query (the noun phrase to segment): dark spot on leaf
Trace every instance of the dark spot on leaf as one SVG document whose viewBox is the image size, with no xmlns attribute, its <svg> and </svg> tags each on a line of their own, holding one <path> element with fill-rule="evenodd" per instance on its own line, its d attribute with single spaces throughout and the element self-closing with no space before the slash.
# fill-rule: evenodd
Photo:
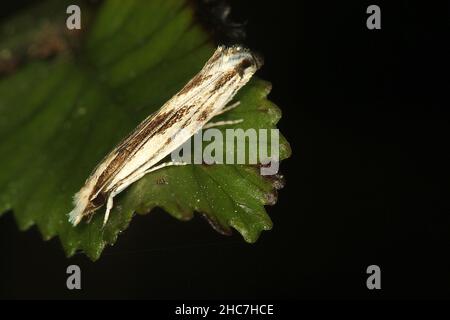
<svg viewBox="0 0 450 320">
<path fill-rule="evenodd" d="M 273 191 L 266 194 L 266 201 L 267 205 L 275 205 L 277 201 L 278 197 L 278 194 L 276 190 L 273 190 Z"/>
<path fill-rule="evenodd" d="M 219 223 L 216 218 L 213 217 L 206 214 L 202 214 L 202 217 L 206 219 L 213 229 L 217 232 L 228 236 L 232 235 L 232 229 L 224 226 Z"/>
<path fill-rule="evenodd" d="M 0 52 L 0 76 L 5 75 L 7 75 L 13 73 L 19 66 L 21 62 L 20 57 L 13 55 L 8 51 L 4 51 L 3 55 L 1 50 Z"/>
<path fill-rule="evenodd" d="M 167 180 L 163 177 L 158 177 L 156 180 L 156 184 L 161 185 L 166 185 L 168 184 Z"/>
<path fill-rule="evenodd" d="M 285 184 L 285 179 L 283 175 L 279 174 L 274 174 L 276 175 L 272 175 L 262 176 L 266 179 L 270 181 L 273 187 L 277 190 L 284 188 Z M 261 167 L 260 165 L 259 168 Z"/>
</svg>

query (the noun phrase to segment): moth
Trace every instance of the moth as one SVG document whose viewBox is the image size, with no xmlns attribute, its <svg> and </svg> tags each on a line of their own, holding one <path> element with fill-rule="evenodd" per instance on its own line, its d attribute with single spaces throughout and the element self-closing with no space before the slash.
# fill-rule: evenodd
<svg viewBox="0 0 450 320">
<path fill-rule="evenodd" d="M 187 163 L 168 162 L 160 163 L 164 158 L 181 145 L 202 128 L 238 123 L 243 120 L 225 121 L 213 123 L 208 123 L 212 118 L 237 106 L 239 102 L 229 105 L 236 93 L 249 81 L 252 76 L 262 65 L 262 58 L 248 49 L 240 46 L 219 46 L 198 74 L 191 79 L 186 85 L 157 111 L 148 117 L 100 162 L 85 182 L 84 186 L 73 198 L 74 209 L 69 213 L 69 220 L 75 227 L 85 217 L 90 217 L 101 207 L 106 204 L 106 210 L 103 222 L 104 226 L 108 220 L 113 204 L 114 197 L 147 174 L 165 167 L 175 165 L 183 165 Z"/>
</svg>

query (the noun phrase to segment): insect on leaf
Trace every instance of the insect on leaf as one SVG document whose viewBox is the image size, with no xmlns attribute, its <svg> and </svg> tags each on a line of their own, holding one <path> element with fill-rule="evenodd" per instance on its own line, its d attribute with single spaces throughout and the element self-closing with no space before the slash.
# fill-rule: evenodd
<svg viewBox="0 0 450 320">
<path fill-rule="evenodd" d="M 215 47 L 206 31 L 196 21 L 193 9 L 188 1 L 178 0 L 124 1 L 117 0 L 105 1 L 97 8 L 82 2 L 82 30 L 67 30 L 65 25 L 66 9 L 71 2 L 50 0 L 33 7 L 2 23 L 0 27 L 0 215 L 12 210 L 20 230 L 26 230 L 35 224 L 46 240 L 58 236 L 68 257 L 81 250 L 94 260 L 99 258 L 105 246 L 116 241 L 119 233 L 126 229 L 134 213 L 147 214 L 155 207 L 160 207 L 177 219 L 190 220 L 196 211 L 206 216 L 216 230 L 228 234 L 235 228 L 247 242 L 255 242 L 262 231 L 271 229 L 272 223 L 264 206 L 276 203 L 276 190 L 282 186 L 280 176 L 261 177 L 258 166 L 244 165 L 192 165 L 166 168 L 150 173 L 117 196 L 108 224 L 102 229 L 103 209 L 99 210 L 88 223 L 84 222 L 75 227 L 69 223 L 67 214 L 72 210 L 72 198 L 101 159 L 144 119 L 161 106 L 198 72 L 214 51 Z M 274 129 L 281 116 L 280 109 L 266 98 L 272 85 L 255 77 L 236 95 L 241 105 L 225 114 L 218 116 L 218 120 L 244 119 L 243 123 L 233 127 L 263 129 Z M 290 157 L 290 148 L 286 140 L 280 135 L 280 160 Z M 43 17 L 37 24 L 29 15 Z"/>
</svg>

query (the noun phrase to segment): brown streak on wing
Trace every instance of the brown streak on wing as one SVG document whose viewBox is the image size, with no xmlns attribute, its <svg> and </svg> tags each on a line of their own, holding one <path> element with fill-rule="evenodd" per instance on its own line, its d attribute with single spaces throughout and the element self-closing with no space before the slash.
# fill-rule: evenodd
<svg viewBox="0 0 450 320">
<path fill-rule="evenodd" d="M 172 139 L 170 136 L 155 153 L 155 155 L 159 154 L 162 149 L 172 141 Z M 130 174 L 118 182 L 118 184 L 119 184 L 130 177 L 133 173 L 130 173 Z M 134 171 L 136 171 L 142 168 L 146 163 L 143 164 Z"/>
<path fill-rule="evenodd" d="M 215 92 L 221 88 L 233 78 L 237 73 L 237 71 L 233 70 L 230 71 L 226 73 L 218 79 L 214 87 L 210 92 L 210 93 L 214 93 Z"/>
<path fill-rule="evenodd" d="M 157 133 L 162 134 L 169 128 L 182 119 L 184 115 L 188 113 L 190 109 L 194 107 L 194 105 L 189 106 L 185 106 L 174 112 L 158 114 L 156 115 L 148 122 L 143 126 L 138 126 L 138 129 L 131 134 L 127 139 L 116 148 L 116 154 L 114 158 L 105 169 L 99 177 L 93 190 L 94 195 L 124 166 L 127 159 L 135 153 L 141 145 L 147 141 Z"/>
<path fill-rule="evenodd" d="M 93 194 L 96 194 L 114 175 L 117 172 L 124 166 L 126 160 L 134 153 L 137 148 L 146 137 L 156 130 L 158 126 L 160 126 L 170 113 L 164 113 L 158 114 L 148 120 L 143 122 L 122 142 L 119 145 L 113 152 L 115 155 L 114 157 L 99 177 L 93 189 Z"/>
<path fill-rule="evenodd" d="M 185 115 L 189 113 L 189 111 L 196 105 L 190 105 L 188 106 L 184 106 L 177 111 L 164 123 L 162 125 L 159 129 L 158 133 L 161 134 L 165 133 L 165 131 L 171 127 L 185 117 Z"/>
<path fill-rule="evenodd" d="M 207 109 L 208 110 L 203 110 L 197 119 L 197 121 L 205 121 L 211 113 L 211 110 Z"/>
<path fill-rule="evenodd" d="M 117 152 L 120 152 L 123 148 L 130 149 L 130 142 L 137 140 L 143 140 L 141 138 L 146 136 L 150 134 L 151 132 L 156 130 L 159 125 L 163 123 L 164 120 L 174 112 L 170 111 L 159 114 L 157 112 L 155 115 L 139 124 L 137 128 L 126 138 L 120 143 L 116 149 Z"/>
<path fill-rule="evenodd" d="M 185 94 L 190 91 L 194 88 L 198 86 L 203 82 L 211 78 L 213 76 L 211 75 L 205 75 L 201 72 L 198 74 L 191 80 L 181 89 L 177 95 L 178 96 Z"/>
<path fill-rule="evenodd" d="M 140 125 L 137 130 L 126 139 L 116 150 L 116 155 L 98 179 L 94 189 L 95 194 L 116 172 L 122 168 L 127 158 L 128 158 L 135 153 L 139 146 L 145 143 L 157 133 L 159 134 L 163 134 L 175 124 L 185 117 L 185 115 L 196 105 L 191 105 L 187 106 L 184 106 L 175 112 L 168 112 L 160 114 L 156 114 L 151 120 L 144 125 Z M 224 86 L 228 82 L 238 73 L 235 71 L 229 71 L 219 78 L 211 93 L 213 93 Z M 206 78 L 200 73 L 185 86 L 179 94 L 182 94 L 184 90 L 188 91 Z M 210 107 L 202 111 L 196 119 L 198 121 L 202 121 L 206 120 L 212 111 Z M 190 120 L 186 118 L 186 120 L 180 127 L 185 127 Z M 210 75 L 205 77 L 211 77 Z"/>
</svg>

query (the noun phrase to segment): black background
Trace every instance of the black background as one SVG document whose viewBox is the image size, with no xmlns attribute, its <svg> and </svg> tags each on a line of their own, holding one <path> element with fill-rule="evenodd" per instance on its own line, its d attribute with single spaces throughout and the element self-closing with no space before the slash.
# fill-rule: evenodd
<svg viewBox="0 0 450 320">
<path fill-rule="evenodd" d="M 256 244 L 246 244 L 236 232 L 231 238 L 216 234 L 200 216 L 189 222 L 179 222 L 159 210 L 147 216 L 136 216 L 115 246 L 107 248 L 99 261 L 93 263 L 81 254 L 69 259 L 65 258 L 58 239 L 44 242 L 35 228 L 25 232 L 19 232 L 10 213 L 0 219 L 0 295 L 5 298 L 284 298 L 450 298 L 450 235 L 448 134 L 449 130 L 449 83 L 448 78 L 449 4 L 413 1 L 280 1 L 233 1 L 232 17 L 237 20 L 247 20 L 247 44 L 264 55 L 266 63 L 258 76 L 272 82 L 274 88 L 269 98 L 282 108 L 284 116 L 278 125 L 291 144 L 294 154 L 281 165 L 287 181 L 276 205 L 267 209 L 274 222 L 273 230 L 263 233 Z M 82 291 L 66 290 L 66 266 L 77 263 L 82 269 Z M 372 264 L 380 265 L 382 273 L 382 290 L 369 291 L 366 287 L 366 267 Z M 366 7 L 377 3 L 382 9 L 382 30 L 366 29 Z M 20 2 L 1 10 L 4 16 L 14 12 Z"/>
</svg>

